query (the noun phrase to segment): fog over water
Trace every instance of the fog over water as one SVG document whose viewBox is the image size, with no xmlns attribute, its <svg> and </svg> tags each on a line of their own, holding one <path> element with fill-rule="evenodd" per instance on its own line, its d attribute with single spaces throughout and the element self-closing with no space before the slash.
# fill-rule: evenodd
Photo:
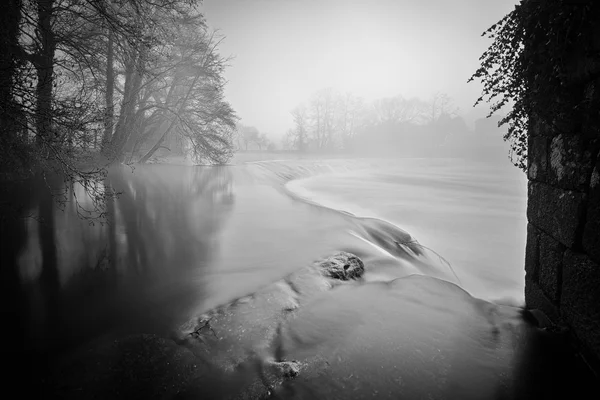
<svg viewBox="0 0 600 400">
<path fill-rule="evenodd" d="M 45 232 L 46 225 L 27 218 L 23 236 L 14 236 L 19 284 L 25 300 L 21 322 L 28 348 L 42 349 L 75 345 L 112 332 L 169 331 L 177 323 L 217 305 L 249 293 L 340 249 L 355 252 L 380 267 L 371 279 L 387 280 L 413 273 L 429 275 L 457 283 L 477 297 L 493 300 L 507 296 L 517 303 L 523 299 L 524 183 L 517 170 L 458 160 L 394 159 L 291 159 L 221 167 L 205 167 L 156 165 L 112 170 L 107 182 L 122 192 L 112 205 L 109 224 L 91 224 L 78 218 L 72 199 L 62 211 L 54 206 L 52 232 Z M 407 242 L 412 239 L 431 249 L 401 251 L 394 242 Z M 284 186 L 293 194 L 332 209 L 307 204 L 286 194 Z M 24 205 L 48 202 L 48 197 L 23 198 Z M 86 198 L 81 187 L 70 189 L 85 207 Z M 55 244 L 56 258 L 44 249 Z M 330 209 L 352 212 L 354 217 Z"/>
</svg>

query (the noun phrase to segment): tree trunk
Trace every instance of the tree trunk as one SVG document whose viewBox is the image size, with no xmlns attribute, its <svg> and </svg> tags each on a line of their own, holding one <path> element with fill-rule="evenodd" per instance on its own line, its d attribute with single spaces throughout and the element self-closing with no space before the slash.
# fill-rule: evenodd
<svg viewBox="0 0 600 400">
<path fill-rule="evenodd" d="M 114 91 L 114 84 L 115 80 L 114 75 L 114 64 L 113 35 L 109 27 L 108 32 L 107 57 L 106 80 L 105 105 L 104 130 L 102 141 L 102 147 L 106 146 L 111 141 L 113 133 L 114 111 L 113 97 Z"/>
<path fill-rule="evenodd" d="M 124 159 L 124 149 L 133 128 L 135 121 L 135 113 L 137 105 L 137 99 L 142 81 L 142 71 L 145 55 L 144 49 L 135 50 L 126 66 L 124 92 L 119 118 L 109 145 L 105 147 L 104 154 L 113 161 L 121 163 Z"/>
<path fill-rule="evenodd" d="M 36 96 L 36 132 L 38 145 L 51 140 L 52 122 L 52 102 L 54 57 L 56 45 L 51 23 L 52 23 L 54 0 L 37 0 L 38 21 L 37 26 L 40 41 L 38 50 L 35 56 L 35 66 L 37 75 Z"/>
<path fill-rule="evenodd" d="M 145 163 L 160 147 L 164 141 L 177 124 L 177 116 L 175 116 L 171 122 L 169 126 L 163 134 L 155 144 L 139 161 L 139 163 Z M 190 96 L 201 74 L 197 74 L 189 88 L 187 93 L 185 97 L 181 103 L 177 111 L 177 115 L 181 115 Z"/>
<path fill-rule="evenodd" d="M 7 4 L 0 15 L 0 71 L 3 71 L 0 75 L 0 130 L 4 136 L 9 134 L 10 138 L 5 138 L 9 144 L 16 140 L 17 132 L 15 120 L 19 117 L 16 114 L 16 104 L 13 98 L 13 89 L 18 63 L 18 55 L 17 57 L 19 25 L 21 17 L 21 9 L 22 5 L 21 0 L 6 0 Z"/>
</svg>

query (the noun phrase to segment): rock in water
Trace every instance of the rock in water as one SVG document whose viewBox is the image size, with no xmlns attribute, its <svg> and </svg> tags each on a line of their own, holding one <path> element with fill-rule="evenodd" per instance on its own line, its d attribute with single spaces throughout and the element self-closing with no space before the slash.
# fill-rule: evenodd
<svg viewBox="0 0 600 400">
<path fill-rule="evenodd" d="M 318 262 L 317 266 L 324 276 L 345 281 L 347 280 L 360 278 L 364 272 L 364 264 L 358 257 L 350 253 L 344 252 L 340 252 L 322 261 Z"/>
</svg>

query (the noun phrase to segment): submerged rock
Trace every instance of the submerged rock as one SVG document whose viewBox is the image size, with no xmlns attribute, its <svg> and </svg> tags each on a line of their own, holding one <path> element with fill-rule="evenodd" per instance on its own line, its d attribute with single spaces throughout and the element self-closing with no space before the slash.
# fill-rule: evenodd
<svg viewBox="0 0 600 400">
<path fill-rule="evenodd" d="M 364 264 L 358 257 L 353 254 L 345 252 L 339 252 L 328 258 L 317 263 L 317 265 L 323 275 L 334 279 L 347 280 L 360 278 L 364 272 Z"/>
</svg>

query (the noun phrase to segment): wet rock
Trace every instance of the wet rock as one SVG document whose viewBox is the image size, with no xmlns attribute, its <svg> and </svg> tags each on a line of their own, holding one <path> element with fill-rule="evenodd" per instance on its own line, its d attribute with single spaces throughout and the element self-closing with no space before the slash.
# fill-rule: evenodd
<svg viewBox="0 0 600 400">
<path fill-rule="evenodd" d="M 527 309 L 522 311 L 525 319 L 531 322 L 536 326 L 540 328 L 545 328 L 550 327 L 553 325 L 551 321 L 546 314 L 542 311 L 538 309 Z"/>
<path fill-rule="evenodd" d="M 353 254 L 345 252 L 340 252 L 318 263 L 317 265 L 323 275 L 332 278 L 346 281 L 347 280 L 360 278 L 364 272 L 364 264 L 358 257 Z"/>
<path fill-rule="evenodd" d="M 302 365 L 300 362 L 293 360 L 295 361 L 287 361 L 275 362 L 272 364 L 279 372 L 281 377 L 286 378 L 292 378 L 297 377 L 299 373 Z"/>
</svg>

